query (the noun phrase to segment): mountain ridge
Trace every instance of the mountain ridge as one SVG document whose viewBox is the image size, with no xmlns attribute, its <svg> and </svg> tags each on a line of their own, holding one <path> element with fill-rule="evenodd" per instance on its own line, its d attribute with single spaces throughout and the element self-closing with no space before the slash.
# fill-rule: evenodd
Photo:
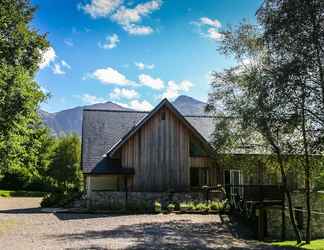
<svg viewBox="0 0 324 250">
<path fill-rule="evenodd" d="M 64 134 L 73 132 L 81 135 L 82 119 L 82 113 L 83 109 L 109 110 L 124 111 L 130 111 L 134 109 L 123 107 L 110 101 L 103 103 L 98 103 L 91 105 L 79 106 L 56 112 L 51 113 L 40 109 L 39 113 L 44 122 L 53 132 L 56 135 Z M 207 115 L 204 111 L 206 103 L 200 101 L 189 96 L 181 95 L 174 101 L 171 103 L 184 115 Z"/>
</svg>

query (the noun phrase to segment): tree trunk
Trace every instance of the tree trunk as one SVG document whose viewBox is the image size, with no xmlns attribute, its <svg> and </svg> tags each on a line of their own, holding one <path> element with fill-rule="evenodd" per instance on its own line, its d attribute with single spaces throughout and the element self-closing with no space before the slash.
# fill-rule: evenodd
<svg viewBox="0 0 324 250">
<path fill-rule="evenodd" d="M 301 233 L 297 226 L 293 210 L 293 206 L 290 192 L 288 186 L 287 179 L 284 167 L 284 161 L 279 147 L 275 142 L 275 140 L 272 135 L 271 131 L 267 125 L 265 125 L 265 130 L 264 130 L 266 138 L 272 147 L 277 156 L 277 160 L 279 164 L 284 189 L 286 194 L 287 200 L 290 219 L 291 222 L 293 227 L 296 238 L 297 244 L 301 243 L 302 239 Z"/>
<path fill-rule="evenodd" d="M 306 86 L 302 85 L 302 108 L 301 106 L 302 112 L 302 134 L 303 138 L 304 156 L 305 185 L 305 192 L 306 198 L 305 196 L 306 202 L 307 215 L 306 232 L 306 243 L 310 245 L 311 237 L 311 228 L 310 230 L 311 224 L 311 214 L 310 193 L 310 166 L 309 155 L 308 144 L 306 128 L 305 113 L 305 97 L 306 99 L 305 92 L 305 87 Z"/>
<path fill-rule="evenodd" d="M 295 233 L 297 242 L 298 244 L 301 243 L 302 239 L 301 233 L 297 226 L 293 210 L 293 206 L 290 192 L 288 187 L 286 174 L 285 173 L 283 160 L 281 155 L 280 152 L 277 152 L 277 158 L 280 166 L 280 170 L 281 172 L 283 184 L 287 199 L 289 214 L 292 225 Z"/>
<path fill-rule="evenodd" d="M 324 71 L 322 62 L 321 49 L 321 43 L 319 33 L 320 35 L 320 24 L 315 12 L 316 7 L 313 5 L 314 3 L 313 1 L 309 2 L 312 4 L 311 15 L 312 22 L 313 28 L 313 37 L 312 35 L 314 45 L 315 45 L 316 54 L 316 58 L 318 69 L 320 79 L 320 83 L 322 99 L 322 104 L 324 108 Z"/>
</svg>

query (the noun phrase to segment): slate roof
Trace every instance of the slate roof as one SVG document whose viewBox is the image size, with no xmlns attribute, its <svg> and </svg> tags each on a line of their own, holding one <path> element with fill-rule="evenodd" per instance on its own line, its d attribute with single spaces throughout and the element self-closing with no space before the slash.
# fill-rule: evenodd
<svg viewBox="0 0 324 250">
<path fill-rule="evenodd" d="M 115 172 L 120 168 L 119 163 L 111 159 L 106 155 L 112 147 L 120 141 L 128 134 L 131 129 L 135 126 L 149 114 L 148 112 L 128 111 L 104 110 L 85 109 L 83 113 L 82 140 L 82 167 L 84 173 L 93 173 L 98 174 L 102 173 Z M 205 140 L 210 141 L 214 126 L 214 118 L 210 116 L 185 116 L 185 118 L 201 135 Z"/>
</svg>

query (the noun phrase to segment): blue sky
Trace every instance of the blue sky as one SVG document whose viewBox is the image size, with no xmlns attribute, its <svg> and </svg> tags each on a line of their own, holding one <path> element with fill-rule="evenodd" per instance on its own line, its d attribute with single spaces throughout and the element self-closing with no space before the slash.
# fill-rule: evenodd
<svg viewBox="0 0 324 250">
<path fill-rule="evenodd" d="M 145 0 L 141 1 L 129 0 L 31 0 L 38 8 L 33 24 L 41 33 L 47 33 L 51 48 L 44 53 L 44 58 L 36 79 L 44 91 L 49 92 L 51 96 L 49 100 L 42 104 L 43 109 L 50 112 L 55 112 L 63 109 L 100 102 L 111 101 L 136 109 L 149 109 L 160 101 L 164 97 L 175 99 L 178 95 L 183 94 L 205 101 L 209 90 L 208 76 L 210 71 L 223 69 L 233 64 L 232 60 L 221 55 L 216 51 L 218 42 L 221 38 L 219 30 L 229 24 L 238 24 L 244 17 L 251 22 L 255 22 L 255 13 L 262 0 Z"/>
</svg>

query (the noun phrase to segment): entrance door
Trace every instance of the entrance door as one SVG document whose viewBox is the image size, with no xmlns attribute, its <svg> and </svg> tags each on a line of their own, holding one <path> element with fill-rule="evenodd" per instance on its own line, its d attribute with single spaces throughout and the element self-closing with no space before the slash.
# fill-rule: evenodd
<svg viewBox="0 0 324 250">
<path fill-rule="evenodd" d="M 243 192 L 243 187 L 240 185 L 243 185 L 243 179 L 240 170 L 230 170 L 230 184 L 234 186 L 231 186 L 231 195 L 240 195 L 242 198 Z"/>
</svg>

